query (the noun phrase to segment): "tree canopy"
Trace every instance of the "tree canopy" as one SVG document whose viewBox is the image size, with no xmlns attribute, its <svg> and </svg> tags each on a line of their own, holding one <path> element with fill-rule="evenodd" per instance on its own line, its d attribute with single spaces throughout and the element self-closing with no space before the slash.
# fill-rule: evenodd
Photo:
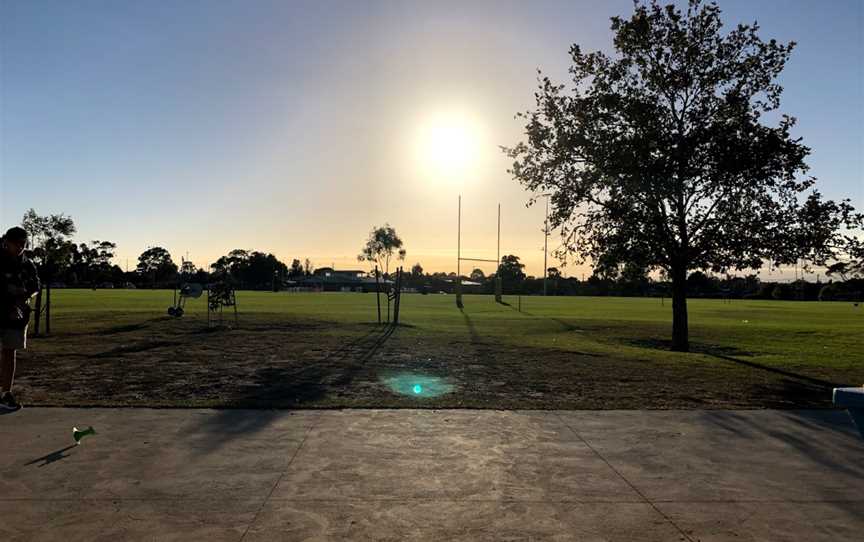
<svg viewBox="0 0 864 542">
<path fill-rule="evenodd" d="M 577 44 L 570 48 L 572 85 L 568 88 L 541 75 L 535 110 L 516 115 L 525 120 L 527 141 L 503 150 L 514 160 L 509 173 L 533 193 L 551 192 L 550 226 L 562 229 L 563 251 L 591 261 L 596 271 L 629 265 L 644 270 L 662 269 L 673 281 L 673 349 L 688 350 L 685 278 L 689 270 L 757 270 L 765 264 L 788 265 L 803 259 L 821 265 L 834 258 L 851 237 L 842 231 L 859 227 L 863 220 L 847 200 L 826 202 L 815 188 L 805 160 L 811 150 L 792 134 L 796 118 L 778 113 L 782 88 L 776 81 L 796 44 L 761 40 L 758 24 L 740 24 L 724 35 L 718 5 L 690 0 L 685 11 L 653 1 L 636 3 L 631 18 L 612 17 L 614 57 L 601 52 L 585 53 Z"/>
<path fill-rule="evenodd" d="M 38 269 L 43 280 L 49 281 L 70 265 L 75 246 L 69 238 L 77 231 L 72 218 L 63 214 L 56 214 L 40 216 L 31 207 L 22 218 L 22 227 L 28 231 L 30 238 L 31 256 Z"/>
<path fill-rule="evenodd" d="M 139 256 L 136 270 L 141 276 L 148 277 L 152 277 L 154 285 L 160 282 L 172 280 L 177 273 L 178 269 L 170 254 L 165 248 L 156 246 L 147 249 Z"/>
<path fill-rule="evenodd" d="M 406 251 L 403 247 L 403 241 L 397 234 L 395 228 L 386 223 L 384 226 L 373 228 L 366 243 L 358 256 L 358 261 L 365 261 L 377 266 L 385 275 L 389 275 L 389 266 L 391 258 L 395 255 L 400 260 L 404 260 L 406 255 Z"/>
</svg>

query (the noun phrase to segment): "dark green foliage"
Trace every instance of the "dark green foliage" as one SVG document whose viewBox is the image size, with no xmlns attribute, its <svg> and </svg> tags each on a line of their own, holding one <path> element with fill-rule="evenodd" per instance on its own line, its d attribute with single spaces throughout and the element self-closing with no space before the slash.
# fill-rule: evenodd
<svg viewBox="0 0 864 542">
<path fill-rule="evenodd" d="M 69 239 L 76 231 L 73 219 L 63 214 L 57 214 L 42 216 L 38 215 L 34 209 L 30 209 L 25 214 L 22 220 L 22 227 L 30 234 L 30 257 L 36 264 L 43 282 L 47 283 L 54 279 L 57 275 L 69 268 L 72 262 L 72 256 L 76 247 Z"/>
<path fill-rule="evenodd" d="M 372 265 L 377 265 L 378 269 L 387 277 L 389 274 L 389 267 L 390 261 L 395 252 L 397 257 L 400 261 L 405 259 L 406 251 L 403 247 L 403 242 L 393 227 L 385 223 L 383 227 L 373 228 L 365 245 L 358 256 L 358 261 L 364 262 L 368 262 Z"/>
<path fill-rule="evenodd" d="M 174 281 L 178 270 L 177 266 L 173 261 L 169 252 L 162 247 L 150 247 L 139 256 L 136 270 L 145 282 L 142 284 L 147 284 L 149 280 L 154 287 L 158 285 Z"/>
<path fill-rule="evenodd" d="M 211 264 L 211 268 L 215 274 L 227 276 L 238 289 L 272 289 L 274 285 L 274 277 L 277 284 L 282 278 L 289 277 L 299 278 L 303 276 L 303 270 L 298 259 L 293 260 L 290 272 L 288 267 L 271 253 L 233 249 L 228 255 L 220 257 L 215 263 Z"/>
<path fill-rule="evenodd" d="M 521 291 L 521 283 L 525 280 L 526 276 L 523 270 L 525 265 L 519 262 L 519 256 L 511 255 L 506 255 L 501 258 L 501 262 L 498 269 L 498 276 L 501 277 L 504 291 L 510 293 L 516 293 Z"/>
</svg>

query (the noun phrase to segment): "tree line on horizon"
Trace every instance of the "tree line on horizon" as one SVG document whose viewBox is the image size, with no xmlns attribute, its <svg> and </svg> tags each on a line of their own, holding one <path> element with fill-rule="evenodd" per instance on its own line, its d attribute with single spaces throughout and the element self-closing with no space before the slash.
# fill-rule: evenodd
<svg viewBox="0 0 864 542">
<path fill-rule="evenodd" d="M 76 231 L 73 219 L 64 214 L 41 216 L 32 209 L 25 214 L 22 224 L 32 235 L 30 253 L 45 284 L 57 287 L 99 288 L 104 287 L 173 288 L 182 282 L 208 283 L 216 277 L 226 277 L 239 289 L 263 290 L 284 289 L 288 283 L 333 270 L 329 267 L 316 268 L 310 259 L 293 258 L 289 265 L 271 253 L 255 250 L 233 249 L 204 269 L 184 260 L 178 265 L 167 249 L 157 246 L 148 248 L 140 254 L 135 270 L 127 272 L 112 262 L 116 248 L 112 241 L 96 240 L 89 243 L 74 243 L 72 237 Z M 791 282 L 765 281 L 755 274 L 719 277 L 696 271 L 689 274 L 686 283 L 689 297 L 800 300 L 861 300 L 864 283 L 864 262 L 841 262 L 827 269 L 826 282 L 813 282 L 802 279 Z M 668 277 L 652 278 L 646 269 L 630 266 L 616 272 L 595 272 L 584 280 L 573 277 L 564 277 L 557 267 L 547 268 L 547 294 L 555 296 L 581 296 L 670 297 L 672 285 Z M 504 294 L 512 295 L 542 295 L 544 278 L 526 275 L 518 255 L 504 255 L 496 273 L 487 274 L 477 267 L 461 278 L 476 284 L 466 286 L 465 293 L 493 294 L 496 276 L 501 276 Z M 403 285 L 423 293 L 454 292 L 456 272 L 425 272 L 420 263 L 415 263 L 403 276 Z M 361 256 L 373 266 L 383 262 L 389 249 L 404 261 L 405 253 L 402 242 L 389 225 L 372 231 Z M 389 228 L 388 242 L 380 233 L 385 228 Z M 388 267 L 381 275 L 385 279 L 389 273 Z"/>
</svg>

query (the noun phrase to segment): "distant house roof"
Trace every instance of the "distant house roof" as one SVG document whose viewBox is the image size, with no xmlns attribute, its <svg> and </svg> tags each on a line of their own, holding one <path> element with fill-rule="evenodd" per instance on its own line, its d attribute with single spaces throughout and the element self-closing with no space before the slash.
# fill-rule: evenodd
<svg viewBox="0 0 864 542">
<path fill-rule="evenodd" d="M 349 275 L 354 276 L 361 275 L 365 275 L 367 271 L 361 270 L 338 270 L 328 267 L 324 267 L 315 270 L 313 274 L 317 276 L 324 275 L 324 276 L 333 275 Z"/>
</svg>

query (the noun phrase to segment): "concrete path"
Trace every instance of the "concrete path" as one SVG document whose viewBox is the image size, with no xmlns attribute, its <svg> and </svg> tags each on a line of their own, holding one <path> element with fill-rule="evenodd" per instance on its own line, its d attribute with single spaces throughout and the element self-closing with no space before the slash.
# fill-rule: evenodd
<svg viewBox="0 0 864 542">
<path fill-rule="evenodd" d="M 778 540 L 827 541 L 860 540 L 864 531 L 864 443 L 844 411 L 487 411 L 443 410 L 253 411 L 31 408 L 0 417 L 0 540 L 118 541 L 123 540 L 193 541 L 326 540 L 587 540 L 653 541 Z M 71 438 L 71 426 L 91 426 L 99 432 L 75 448 Z"/>
</svg>

